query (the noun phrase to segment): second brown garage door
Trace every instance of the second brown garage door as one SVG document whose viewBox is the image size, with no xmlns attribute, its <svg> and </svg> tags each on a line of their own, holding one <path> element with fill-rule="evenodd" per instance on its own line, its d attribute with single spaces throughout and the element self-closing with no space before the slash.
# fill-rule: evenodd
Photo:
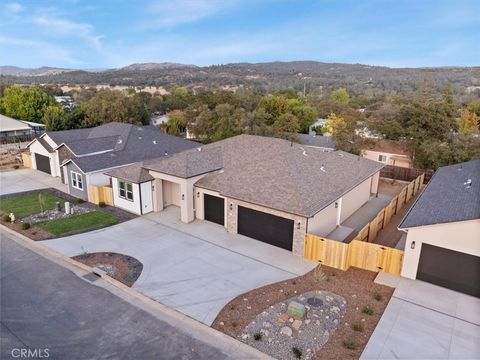
<svg viewBox="0 0 480 360">
<path fill-rule="evenodd" d="M 285 218 L 258 211 L 240 206 L 238 208 L 238 233 L 261 241 L 288 250 L 292 251 L 294 221 L 290 219 Z"/>
<path fill-rule="evenodd" d="M 422 244 L 422 246 L 417 273 L 417 279 L 425 281 L 473 296 L 480 297 L 480 257 L 443 248 L 427 244 Z"/>
<path fill-rule="evenodd" d="M 39 170 L 46 173 L 51 174 L 50 162 L 50 158 L 46 156 L 35 153 L 35 159 L 37 170 Z"/>
</svg>

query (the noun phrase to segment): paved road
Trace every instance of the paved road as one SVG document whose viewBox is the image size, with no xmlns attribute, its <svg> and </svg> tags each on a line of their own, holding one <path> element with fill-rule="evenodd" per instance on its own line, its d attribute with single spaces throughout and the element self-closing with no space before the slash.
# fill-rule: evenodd
<svg viewBox="0 0 480 360">
<path fill-rule="evenodd" d="M 61 359 L 97 359 L 102 358 L 131 359 L 223 359 L 228 357 L 219 349 L 193 338 L 177 328 L 140 309 L 121 299 L 105 289 L 94 285 L 61 266 L 14 242 L 3 230 L 0 234 L 1 290 L 0 302 L 1 306 L 1 359 L 10 359 L 12 348 L 48 349 L 50 358 Z"/>
</svg>

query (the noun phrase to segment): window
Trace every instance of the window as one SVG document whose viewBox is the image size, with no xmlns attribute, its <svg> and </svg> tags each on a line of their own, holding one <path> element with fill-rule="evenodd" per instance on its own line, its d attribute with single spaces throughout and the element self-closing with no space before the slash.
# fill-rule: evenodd
<svg viewBox="0 0 480 360">
<path fill-rule="evenodd" d="M 378 161 L 382 162 L 386 162 L 386 155 L 379 155 L 378 160 Z"/>
<path fill-rule="evenodd" d="M 123 181 L 119 181 L 119 197 L 130 201 L 133 201 L 133 188 L 132 183 L 125 182 Z"/>
<path fill-rule="evenodd" d="M 71 177 L 72 187 L 83 191 L 83 179 L 81 174 L 73 171 L 71 171 Z"/>
</svg>

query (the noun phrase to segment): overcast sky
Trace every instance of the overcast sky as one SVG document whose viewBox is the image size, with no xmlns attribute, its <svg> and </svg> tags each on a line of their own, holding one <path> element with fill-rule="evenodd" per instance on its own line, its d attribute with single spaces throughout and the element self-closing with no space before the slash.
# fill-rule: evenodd
<svg viewBox="0 0 480 360">
<path fill-rule="evenodd" d="M 326 62 L 359 63 L 397 67 L 480 65 L 480 0 L 391 0 L 319 0 L 315 1 L 287 0 L 176 0 L 169 1 L 143 0 L 47 0 L 15 1 L 1 0 L 0 5 L 0 64 L 26 67 L 53 66 L 73 68 L 97 68 L 118 67 L 140 62 L 174 62 L 203 65 L 237 62 L 260 62 L 280 60 L 314 60 Z"/>
</svg>

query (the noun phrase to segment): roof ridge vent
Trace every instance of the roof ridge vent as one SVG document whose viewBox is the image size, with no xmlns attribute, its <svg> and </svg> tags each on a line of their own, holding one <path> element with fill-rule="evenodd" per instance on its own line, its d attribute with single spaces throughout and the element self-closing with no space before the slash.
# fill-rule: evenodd
<svg viewBox="0 0 480 360">
<path fill-rule="evenodd" d="M 470 188 L 472 185 L 472 181 L 471 179 L 467 179 L 464 183 L 464 185 L 466 188 Z"/>
</svg>

